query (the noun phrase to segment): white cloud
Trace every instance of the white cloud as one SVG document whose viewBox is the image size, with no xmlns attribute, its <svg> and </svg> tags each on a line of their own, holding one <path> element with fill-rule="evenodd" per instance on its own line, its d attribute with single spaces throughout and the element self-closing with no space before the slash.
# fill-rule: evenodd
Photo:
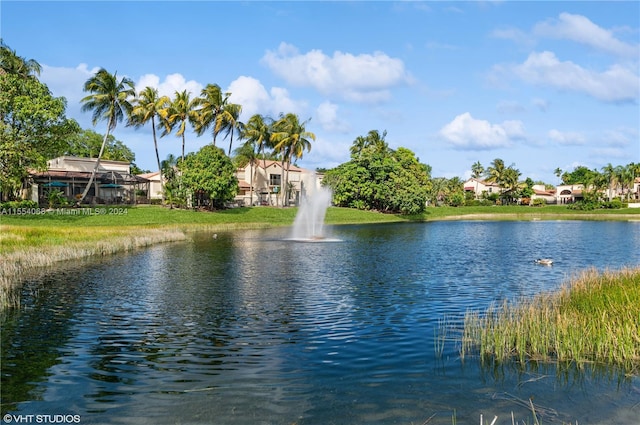
<svg viewBox="0 0 640 425">
<path fill-rule="evenodd" d="M 391 97 L 390 88 L 411 83 L 411 78 L 404 68 L 404 64 L 400 59 L 392 58 L 382 52 L 355 55 L 338 51 L 334 52 L 333 56 L 327 56 L 320 50 L 312 50 L 304 54 L 300 53 L 296 47 L 282 42 L 276 51 L 268 50 L 262 59 L 262 63 L 266 65 L 270 70 L 290 84 L 303 87 L 312 87 L 325 96 L 335 96 L 354 102 L 373 103 L 387 100 Z"/>
<path fill-rule="evenodd" d="M 281 113 L 300 113 L 304 110 L 306 105 L 302 102 L 297 102 L 291 98 L 288 91 L 283 88 L 275 87 L 268 91 L 260 81 L 252 77 L 245 76 L 241 76 L 229 84 L 227 91 L 231 94 L 229 100 L 234 103 L 242 105 L 242 111 L 241 120 L 245 121 L 253 115 L 258 114 L 266 115 L 275 118 Z"/>
<path fill-rule="evenodd" d="M 478 150 L 487 150 L 512 146 L 514 141 L 524 139 L 525 135 L 523 123 L 520 121 L 505 121 L 501 124 L 492 124 L 488 121 L 473 118 L 470 113 L 466 112 L 455 117 L 454 120 L 447 124 L 440 130 L 439 134 L 444 140 L 455 148 L 461 149 Z"/>
<path fill-rule="evenodd" d="M 64 96 L 70 104 L 79 102 L 87 94 L 83 92 L 84 83 L 90 78 L 100 69 L 96 68 L 89 69 L 87 64 L 81 63 L 76 68 L 54 67 L 46 65 L 42 65 L 42 70 L 40 80 L 46 84 L 52 92 L 54 96 Z"/>
<path fill-rule="evenodd" d="M 588 46 L 601 51 L 623 57 L 637 58 L 640 51 L 639 45 L 632 45 L 621 41 L 614 37 L 612 32 L 602 28 L 594 23 L 585 16 L 566 13 L 561 13 L 558 19 L 554 19 L 539 23 L 534 26 L 533 33 L 538 36 L 571 40 Z"/>
<path fill-rule="evenodd" d="M 140 77 L 136 85 L 136 91 L 138 92 L 148 86 L 149 87 L 157 88 L 160 95 L 165 95 L 171 98 L 173 98 L 176 92 L 181 92 L 185 90 L 190 93 L 192 98 L 199 96 L 203 87 L 201 84 L 193 80 L 188 81 L 179 73 L 166 75 L 165 80 L 161 82 L 159 76 L 152 74 L 146 74 Z"/>
<path fill-rule="evenodd" d="M 494 68 L 494 72 L 501 73 L 506 71 L 529 83 L 542 86 L 549 86 L 558 89 L 585 93 L 599 100 L 607 102 L 625 102 L 637 100 L 640 89 L 640 78 L 631 70 L 620 65 L 615 64 L 602 73 L 583 68 L 570 61 L 560 62 L 553 52 L 545 51 L 541 53 L 535 52 L 531 53 L 525 62 L 521 64 L 505 68 L 498 66 Z"/>
<path fill-rule="evenodd" d="M 553 129 L 548 132 L 548 137 L 553 141 L 561 145 L 583 145 L 585 142 L 585 138 L 581 133 L 575 132 L 563 132 Z"/>
<path fill-rule="evenodd" d="M 315 114 L 324 131 L 344 133 L 350 131 L 348 123 L 338 117 L 338 112 L 339 106 L 326 100 L 318 106 Z"/>
</svg>

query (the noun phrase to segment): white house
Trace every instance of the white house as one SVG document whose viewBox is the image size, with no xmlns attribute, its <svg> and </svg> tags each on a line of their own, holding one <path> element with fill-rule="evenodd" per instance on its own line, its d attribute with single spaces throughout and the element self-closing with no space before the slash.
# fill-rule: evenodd
<svg viewBox="0 0 640 425">
<path fill-rule="evenodd" d="M 480 199 L 486 196 L 495 193 L 500 194 L 503 190 L 499 185 L 475 178 L 471 178 L 464 182 L 464 192 L 474 192 L 476 199 Z"/>
<path fill-rule="evenodd" d="M 537 199 L 542 199 L 548 204 L 553 204 L 557 203 L 556 194 L 556 190 L 550 190 L 546 189 L 545 185 L 537 184 L 532 187 L 534 193 L 531 197 L 532 200 Z"/>
<path fill-rule="evenodd" d="M 558 185 L 556 188 L 556 202 L 559 204 L 567 204 L 572 203 L 583 200 L 584 196 L 583 194 L 584 188 L 584 184 L 575 184 L 571 185 Z"/>
</svg>

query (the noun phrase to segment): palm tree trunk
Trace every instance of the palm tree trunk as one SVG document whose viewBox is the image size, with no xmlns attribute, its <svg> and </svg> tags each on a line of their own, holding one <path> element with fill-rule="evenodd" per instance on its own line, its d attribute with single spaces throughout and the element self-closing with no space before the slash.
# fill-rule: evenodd
<svg viewBox="0 0 640 425">
<path fill-rule="evenodd" d="M 159 158 L 159 154 L 156 135 L 155 122 L 153 115 L 151 118 L 153 132 L 153 136 L 155 151 L 157 162 L 161 187 L 161 192 L 162 200 L 163 204 L 165 200 L 164 185 L 162 170 L 161 163 Z M 151 194 L 149 194 L 149 199 L 151 198 Z"/>
<path fill-rule="evenodd" d="M 112 127 L 113 117 L 110 117 L 108 122 L 107 131 L 105 135 L 99 152 L 98 157 L 93 169 L 90 179 L 85 188 L 82 194 L 80 200 L 79 198 L 78 203 L 80 203 L 85 199 L 91 186 L 94 181 L 96 173 L 99 167 L 101 158 L 109 135 L 111 127 Z M 97 187 L 94 195 L 94 199 L 97 195 Z"/>
<path fill-rule="evenodd" d="M 251 159 L 250 166 L 250 202 L 249 206 L 253 206 L 253 200 L 252 202 L 253 194 L 253 188 L 254 174 L 253 159 Z"/>
<path fill-rule="evenodd" d="M 281 185 L 280 189 L 281 197 L 281 206 L 284 207 L 285 205 L 285 196 L 284 192 L 285 182 L 285 176 L 284 159 L 281 160 Z M 283 157 L 284 158 L 284 154 Z"/>
<path fill-rule="evenodd" d="M 230 142 L 229 147 L 228 154 L 229 158 L 231 156 L 231 152 L 233 140 L 233 130 L 231 130 L 230 138 Z"/>
<path fill-rule="evenodd" d="M 182 138 L 182 161 L 184 161 L 185 155 L 184 153 L 185 149 L 185 136 L 183 131 Z"/>
</svg>

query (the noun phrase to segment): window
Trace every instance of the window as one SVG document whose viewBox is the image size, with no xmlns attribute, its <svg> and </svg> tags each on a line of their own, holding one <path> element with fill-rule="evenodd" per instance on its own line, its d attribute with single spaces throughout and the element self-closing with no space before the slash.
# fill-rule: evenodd
<svg viewBox="0 0 640 425">
<path fill-rule="evenodd" d="M 281 184 L 281 175 L 279 174 L 270 174 L 269 177 L 269 182 L 270 186 L 280 186 Z"/>
</svg>

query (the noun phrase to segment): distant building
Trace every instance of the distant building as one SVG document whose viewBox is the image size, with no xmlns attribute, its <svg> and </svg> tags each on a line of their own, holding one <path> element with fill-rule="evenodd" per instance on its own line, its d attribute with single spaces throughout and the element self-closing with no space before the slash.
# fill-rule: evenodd
<svg viewBox="0 0 640 425">
<path fill-rule="evenodd" d="M 533 185 L 532 189 L 534 193 L 531 197 L 531 200 L 539 199 L 543 199 L 546 204 L 553 204 L 557 203 L 556 193 L 556 189 L 547 189 L 542 183 L 537 185 Z"/>
<path fill-rule="evenodd" d="M 474 192 L 475 199 L 481 199 L 486 196 L 494 193 L 499 194 L 504 190 L 499 185 L 475 178 L 471 178 L 464 182 L 464 192 Z"/>
</svg>

